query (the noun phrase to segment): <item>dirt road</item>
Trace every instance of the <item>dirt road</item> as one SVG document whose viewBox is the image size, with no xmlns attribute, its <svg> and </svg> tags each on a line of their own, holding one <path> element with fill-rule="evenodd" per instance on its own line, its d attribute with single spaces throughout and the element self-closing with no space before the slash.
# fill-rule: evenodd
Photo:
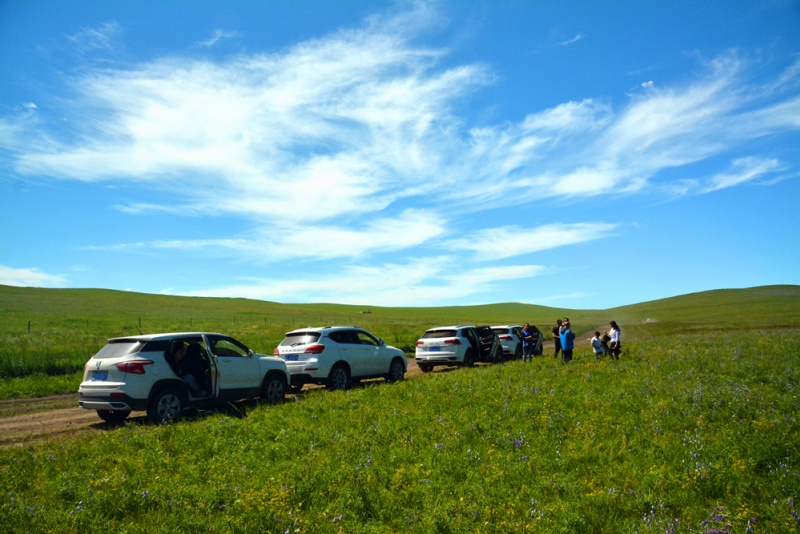
<svg viewBox="0 0 800 534">
<path fill-rule="evenodd" d="M 77 393 L 37 398 L 0 401 L 0 448 L 23 446 L 28 444 L 51 440 L 80 433 L 104 431 L 115 427 L 101 421 L 95 412 L 79 408 Z M 423 375 L 413 358 L 409 358 L 406 379 Z M 144 412 L 135 412 L 127 421 L 145 423 L 147 420 Z M 545 342 L 545 356 L 552 354 L 552 343 Z M 448 371 L 454 368 L 436 368 L 434 373 Z M 309 389 L 317 386 L 305 386 Z"/>
<path fill-rule="evenodd" d="M 37 398 L 0 401 L 0 448 L 23 446 L 33 443 L 51 440 L 80 433 L 103 431 L 114 427 L 101 421 L 95 412 L 79 408 L 77 393 Z M 422 374 L 414 360 L 409 358 L 406 378 L 412 378 Z M 146 422 L 145 412 L 135 412 L 128 420 L 132 422 Z M 317 386 L 305 386 L 309 389 Z"/>
</svg>

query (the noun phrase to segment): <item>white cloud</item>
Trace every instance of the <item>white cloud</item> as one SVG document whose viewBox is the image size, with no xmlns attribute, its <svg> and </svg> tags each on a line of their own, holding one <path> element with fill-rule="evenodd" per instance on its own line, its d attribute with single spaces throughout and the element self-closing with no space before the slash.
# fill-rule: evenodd
<svg viewBox="0 0 800 534">
<path fill-rule="evenodd" d="M 243 297 L 278 301 L 295 298 L 299 294 L 306 295 L 309 302 L 336 302 L 344 304 L 365 304 L 378 302 L 387 306 L 414 306 L 439 305 L 450 300 L 479 295 L 484 295 L 485 302 L 494 302 L 515 298 L 515 295 L 501 295 L 496 293 L 499 283 L 508 280 L 519 280 L 539 275 L 543 272 L 542 266 L 530 265 L 479 268 L 475 269 L 463 266 L 463 262 L 457 257 L 442 256 L 401 264 L 385 263 L 371 266 L 365 265 L 349 266 L 339 271 L 311 277 L 293 276 L 291 280 L 271 279 L 254 279 L 240 285 L 227 286 L 209 290 L 193 290 L 182 294 L 196 296 L 212 296 Z"/>
<path fill-rule="evenodd" d="M 112 20 L 104 23 L 98 27 L 93 28 L 87 27 L 71 35 L 66 38 L 80 49 L 85 51 L 99 49 L 109 50 L 113 48 L 113 40 L 121 31 L 121 27 L 118 22 Z"/>
<path fill-rule="evenodd" d="M 227 39 L 233 39 L 239 37 L 240 33 L 233 31 L 227 31 L 220 29 L 216 29 L 210 38 L 206 40 L 199 42 L 198 45 L 205 47 L 211 47 L 215 45 L 222 40 Z"/>
<path fill-rule="evenodd" d="M 501 267 L 485 263 L 604 238 L 619 229 L 614 223 L 549 224 L 528 228 L 481 220 L 482 212 L 501 207 L 508 210 L 537 202 L 621 193 L 714 191 L 751 182 L 783 168 L 775 158 L 757 155 L 737 160 L 726 171 L 688 179 L 669 170 L 726 155 L 759 137 L 800 129 L 800 98 L 793 93 L 800 71 L 797 62 L 773 81 L 757 87 L 748 78 L 748 64 L 733 51 L 708 63 L 706 72 L 681 85 L 648 82 L 621 107 L 595 97 L 566 102 L 500 124 L 474 123 L 460 113 L 472 94 L 498 82 L 489 65 L 453 64 L 449 49 L 416 44 L 442 20 L 432 5 L 414 3 L 414 8 L 371 18 L 359 29 L 343 30 L 273 53 L 243 54 L 215 61 L 177 54 L 120 68 L 83 66 L 69 82 L 75 96 L 68 104 L 45 114 L 29 105 L 17 116 L 0 118 L 0 139 L 17 174 L 114 185 L 130 183 L 151 194 L 145 201 L 133 196 L 115 208 L 130 215 L 203 216 L 243 219 L 248 227 L 234 235 L 188 239 L 181 235 L 92 249 L 130 252 L 177 249 L 238 258 L 259 265 L 275 262 L 347 261 L 324 280 L 299 272 L 293 282 L 271 279 L 217 289 L 218 294 L 280 299 L 303 291 L 310 300 L 325 300 L 355 278 L 360 285 L 348 289 L 349 299 L 367 302 L 440 302 L 455 293 L 488 291 L 493 280 L 540 275 L 541 266 Z M 121 27 L 113 23 L 74 34 L 72 40 L 88 48 L 109 48 Z M 465 240 L 457 222 L 468 216 L 478 223 L 470 230 L 477 240 Z M 470 253 L 467 259 L 431 258 L 429 250 Z M 204 46 L 237 36 L 234 32 L 217 30 Z M 394 263 L 373 259 L 386 251 L 400 256 Z M 579 34 L 562 44 L 572 44 L 584 38 Z"/>
<path fill-rule="evenodd" d="M 718 174 L 712 177 L 708 186 L 704 192 L 709 192 L 731 187 L 753 181 L 777 170 L 782 170 L 782 165 L 777 159 L 767 159 L 755 157 L 738 158 L 732 162 L 732 168 L 727 172 Z"/>
<path fill-rule="evenodd" d="M 574 223 L 572 224 L 549 224 L 534 228 L 523 228 L 512 226 L 483 230 L 476 232 L 468 239 L 447 240 L 446 247 L 452 250 L 470 250 L 479 260 L 503 259 L 528 254 L 608 237 L 612 231 L 616 229 L 618 225 L 603 223 Z"/>
<path fill-rule="evenodd" d="M 57 287 L 62 286 L 66 283 L 66 279 L 59 275 L 54 275 L 45 273 L 35 268 L 16 268 L 0 265 L 0 284 L 12 286 L 25 287 Z"/>
</svg>

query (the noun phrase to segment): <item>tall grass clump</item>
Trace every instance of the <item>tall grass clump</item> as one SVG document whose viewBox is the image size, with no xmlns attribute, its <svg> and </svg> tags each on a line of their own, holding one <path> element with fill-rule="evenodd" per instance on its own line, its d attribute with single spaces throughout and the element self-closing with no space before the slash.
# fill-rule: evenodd
<svg viewBox="0 0 800 534">
<path fill-rule="evenodd" d="M 68 440 L 0 451 L 0 530 L 5 532 L 176 531 L 243 532 L 705 532 L 795 532 L 800 527 L 797 501 L 800 496 L 800 332 L 794 330 L 686 334 L 629 342 L 620 361 L 596 360 L 583 345 L 570 365 L 544 356 L 527 365 L 520 362 L 435 373 L 396 384 L 381 383 L 341 392 L 311 390 L 279 406 L 250 406 L 244 419 L 236 412 L 208 412 L 176 424 L 155 426 L 135 417 L 125 425 Z"/>
</svg>

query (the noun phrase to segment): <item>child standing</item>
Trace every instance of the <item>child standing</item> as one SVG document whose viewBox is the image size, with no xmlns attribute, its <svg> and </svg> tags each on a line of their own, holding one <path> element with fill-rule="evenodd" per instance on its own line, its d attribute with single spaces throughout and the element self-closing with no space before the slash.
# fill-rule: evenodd
<svg viewBox="0 0 800 534">
<path fill-rule="evenodd" d="M 596 331 L 593 338 L 592 337 L 591 342 L 596 360 L 599 360 L 600 356 L 605 354 L 604 340 L 601 336 L 599 331 Z"/>
</svg>

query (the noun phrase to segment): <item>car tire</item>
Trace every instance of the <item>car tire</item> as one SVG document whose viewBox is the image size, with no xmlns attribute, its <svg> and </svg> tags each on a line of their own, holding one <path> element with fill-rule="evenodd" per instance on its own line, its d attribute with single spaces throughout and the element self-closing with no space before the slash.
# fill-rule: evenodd
<svg viewBox="0 0 800 534">
<path fill-rule="evenodd" d="M 522 359 L 522 355 L 523 353 L 521 343 L 518 343 L 515 350 L 514 355 L 514 359 L 517 360 Z"/>
<path fill-rule="evenodd" d="M 427 373 L 431 372 L 432 368 L 432 366 L 428 365 L 419 365 L 420 370 L 424 373 Z"/>
<path fill-rule="evenodd" d="M 158 391 L 152 398 L 148 406 L 147 411 L 148 417 L 154 422 L 159 423 L 167 421 L 178 421 L 183 414 L 185 403 L 184 398 L 177 389 L 169 388 Z"/>
<path fill-rule="evenodd" d="M 499 345 L 495 351 L 494 358 L 495 363 L 504 363 L 504 359 L 503 350 Z"/>
<path fill-rule="evenodd" d="M 404 379 L 405 368 L 401 359 L 397 358 L 392 360 L 390 366 L 389 371 L 386 377 L 387 381 L 394 382 L 400 381 Z"/>
<path fill-rule="evenodd" d="M 97 414 L 99 418 L 108 423 L 120 423 L 127 419 L 130 414 L 130 410 L 97 410 Z"/>
<path fill-rule="evenodd" d="M 463 366 L 468 367 L 473 367 L 475 364 L 475 359 L 473 350 L 471 348 L 467 349 L 464 355 L 463 362 Z"/>
<path fill-rule="evenodd" d="M 332 369 L 328 377 L 326 384 L 327 389 L 332 390 L 344 390 L 349 386 L 350 380 L 350 374 L 346 366 L 342 364 L 337 364 Z"/>
<path fill-rule="evenodd" d="M 286 393 L 286 385 L 284 380 L 278 376 L 269 376 L 265 378 L 262 388 L 261 399 L 269 403 L 274 404 L 281 402 L 284 400 Z"/>
</svg>

